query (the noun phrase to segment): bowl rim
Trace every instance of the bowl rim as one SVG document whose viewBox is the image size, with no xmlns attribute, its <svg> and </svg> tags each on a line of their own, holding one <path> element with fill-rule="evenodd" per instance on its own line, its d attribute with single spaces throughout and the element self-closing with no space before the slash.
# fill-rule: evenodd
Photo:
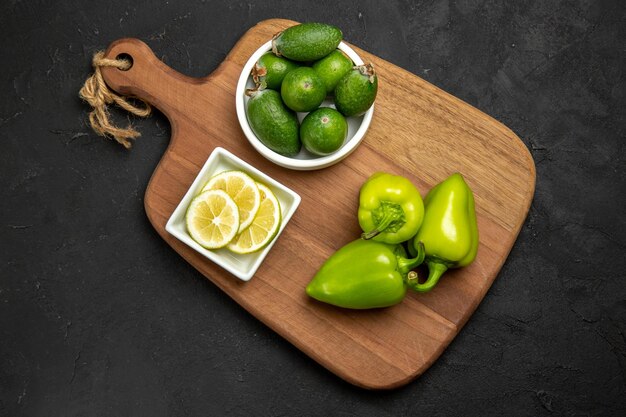
<svg viewBox="0 0 626 417">
<path fill-rule="evenodd" d="M 247 117 L 244 98 L 245 90 L 252 68 L 261 56 L 267 52 L 271 51 L 271 40 L 265 43 L 253 53 L 244 66 L 238 81 L 236 91 L 236 110 L 239 123 L 246 137 L 252 146 L 265 158 L 281 166 L 297 170 L 313 170 L 328 167 L 342 160 L 355 150 L 363 139 L 372 119 L 374 110 L 374 103 L 364 114 L 361 123 L 354 135 L 337 151 L 329 155 L 308 159 L 297 159 L 284 156 L 273 151 L 263 144 L 256 136 L 250 127 Z M 355 65 L 363 65 L 364 62 L 350 46 L 341 40 L 338 48 L 349 56 Z"/>
</svg>

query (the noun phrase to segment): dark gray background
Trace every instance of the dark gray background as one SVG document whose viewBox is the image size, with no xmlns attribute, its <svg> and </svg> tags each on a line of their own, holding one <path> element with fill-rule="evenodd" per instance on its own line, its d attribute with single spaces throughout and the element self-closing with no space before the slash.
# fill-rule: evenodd
<svg viewBox="0 0 626 417">
<path fill-rule="evenodd" d="M 506 416 L 577 415 L 622 415 L 626 412 L 625 155 L 625 8 L 622 1 L 473 1 L 297 2 L 287 1 L 247 2 L 173 1 L 160 4 L 138 1 L 65 2 L 4 0 L 0 8 L 0 170 L 0 416 L 330 415 L 347 416 L 459 415 Z M 339 25 L 348 41 L 416 74 L 500 120 L 520 136 L 533 155 L 537 170 L 536 192 L 529 216 L 501 273 L 473 317 L 441 357 L 422 377 L 392 392 L 368 392 L 341 381 L 263 325 L 193 269 L 160 239 L 145 217 L 142 200 L 144 189 L 169 140 L 169 124 L 161 114 L 134 122 L 143 135 L 131 151 L 95 135 L 86 124 L 87 106 L 76 97 L 90 71 L 91 54 L 119 37 L 134 36 L 146 41 L 167 64 L 188 75 L 201 76 L 213 71 L 244 32 L 258 21 L 274 16 Z M 124 113 L 114 112 L 117 121 L 126 124 Z"/>
</svg>

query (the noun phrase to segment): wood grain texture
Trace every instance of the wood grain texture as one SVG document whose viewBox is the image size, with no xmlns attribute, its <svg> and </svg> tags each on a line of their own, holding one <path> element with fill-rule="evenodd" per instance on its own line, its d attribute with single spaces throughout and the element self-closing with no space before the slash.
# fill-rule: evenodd
<svg viewBox="0 0 626 417">
<path fill-rule="evenodd" d="M 386 389 L 401 386 L 425 371 L 458 333 L 480 302 L 496 277 L 514 243 L 529 209 L 535 187 L 535 167 L 530 153 L 515 134 L 494 119 L 412 74 L 358 48 L 353 48 L 367 62 L 373 62 L 379 74 L 379 90 L 373 121 L 364 141 L 354 153 L 337 165 L 318 171 L 293 171 L 272 164 L 255 151 L 245 138 L 237 120 L 234 97 L 237 79 L 248 57 L 275 33 L 296 22 L 273 19 L 258 23 L 244 35 L 216 71 L 204 78 L 186 77 L 163 64 L 144 43 L 135 39 L 122 39 L 110 45 L 106 56 L 113 58 L 124 52 L 133 58 L 133 66 L 128 72 L 105 67 L 103 74 L 108 85 L 119 93 L 140 97 L 161 110 L 171 122 L 172 134 L 169 146 L 151 178 L 145 196 L 146 213 L 159 234 L 185 259 L 249 312 L 332 372 L 356 385 L 372 389 Z M 340 247 L 359 236 L 360 231 L 356 217 L 359 187 L 373 173 L 380 170 L 407 176 L 424 194 L 434 185 L 456 171 L 461 172 L 475 193 L 480 239 L 477 260 L 467 268 L 449 271 L 432 292 L 425 294 L 410 293 L 402 303 L 391 308 L 369 311 L 350 311 L 319 303 L 307 297 L 303 289 L 327 257 Z M 253 279 L 246 283 L 240 281 L 165 232 L 165 223 L 216 145 L 224 147 L 300 194 L 303 202 Z"/>
</svg>

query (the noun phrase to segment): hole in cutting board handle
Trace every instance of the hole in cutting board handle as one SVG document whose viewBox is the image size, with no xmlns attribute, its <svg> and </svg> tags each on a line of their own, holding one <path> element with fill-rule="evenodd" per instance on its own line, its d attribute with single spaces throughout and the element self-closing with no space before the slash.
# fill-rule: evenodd
<svg viewBox="0 0 626 417">
<path fill-rule="evenodd" d="M 121 53 L 116 56 L 116 60 L 125 60 L 129 62 L 130 64 L 131 65 L 127 68 L 125 69 L 117 68 L 122 71 L 126 71 L 130 70 L 133 66 L 134 65 L 134 61 L 131 55 L 127 53 Z"/>
</svg>

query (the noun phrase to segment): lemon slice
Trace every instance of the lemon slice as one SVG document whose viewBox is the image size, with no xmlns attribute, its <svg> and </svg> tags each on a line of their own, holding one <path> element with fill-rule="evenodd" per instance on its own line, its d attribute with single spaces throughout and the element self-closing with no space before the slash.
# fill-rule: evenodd
<svg viewBox="0 0 626 417">
<path fill-rule="evenodd" d="M 194 240 L 202 246 L 208 249 L 217 249 L 225 246 L 236 236 L 240 222 L 239 217 L 239 210 L 233 199 L 225 192 L 221 190 L 210 190 L 202 193 L 193 199 L 188 208 L 186 214 L 186 224 L 188 232 Z"/>
<path fill-rule="evenodd" d="M 279 201 L 270 189 L 263 184 L 257 183 L 258 188 L 261 194 L 261 201 L 259 209 L 251 225 L 245 229 L 228 245 L 228 249 L 236 253 L 243 254 L 251 253 L 259 250 L 266 246 L 276 235 L 281 223 L 281 210 Z"/>
<path fill-rule="evenodd" d="M 225 171 L 216 175 L 210 179 L 203 189 L 203 191 L 219 189 L 224 191 L 232 198 L 239 209 L 239 219 L 240 223 L 237 231 L 240 232 L 251 224 L 259 208 L 261 197 L 256 182 L 249 176 L 243 172 L 239 171 Z"/>
</svg>

